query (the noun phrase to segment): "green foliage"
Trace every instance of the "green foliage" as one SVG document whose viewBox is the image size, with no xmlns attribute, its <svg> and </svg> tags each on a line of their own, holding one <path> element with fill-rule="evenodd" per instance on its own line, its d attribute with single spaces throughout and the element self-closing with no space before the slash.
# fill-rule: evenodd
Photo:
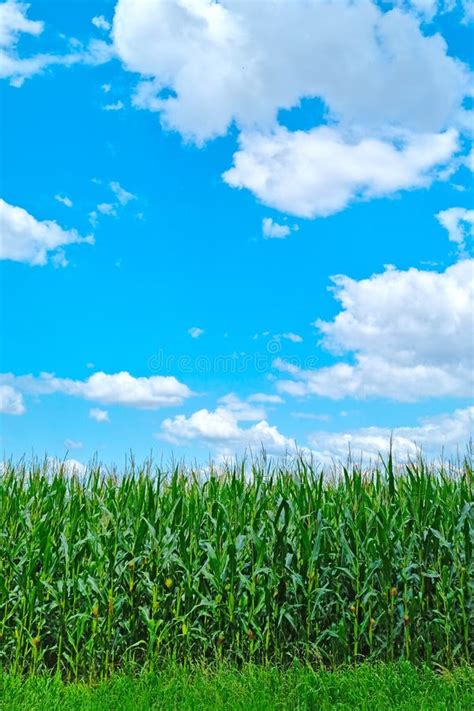
<svg viewBox="0 0 474 711">
<path fill-rule="evenodd" d="M 143 668 L 152 670 L 169 661 L 188 663 L 199 660 L 288 665 L 295 658 L 331 667 L 358 662 L 406 660 L 444 667 L 472 660 L 473 570 L 473 476 L 468 461 L 454 472 L 440 465 L 435 472 L 420 460 L 394 473 L 393 465 L 363 473 L 355 467 L 329 479 L 302 459 L 289 466 L 261 462 L 247 468 L 235 465 L 203 475 L 176 467 L 172 473 L 136 467 L 119 477 L 93 466 L 82 481 L 61 469 L 52 474 L 46 465 L 5 465 L 0 480 L 0 667 L 16 674 L 53 670 L 68 680 L 105 678 L 118 669 Z"/>
<path fill-rule="evenodd" d="M 184 711 L 292 711 L 376 710 L 419 711 L 464 711 L 474 708 L 474 673 L 467 668 L 457 668 L 454 673 L 437 674 L 426 668 L 416 668 L 407 662 L 393 664 L 363 665 L 333 672 L 312 669 L 302 665 L 293 665 L 286 669 L 248 665 L 238 669 L 234 666 L 220 665 L 216 668 L 202 667 L 185 668 L 170 664 L 157 673 L 134 676 L 117 675 L 96 685 L 76 684 L 66 685 L 57 678 L 32 676 L 27 679 L 0 674 L 0 711 L 130 711 L 161 711 L 165 709 Z"/>
</svg>

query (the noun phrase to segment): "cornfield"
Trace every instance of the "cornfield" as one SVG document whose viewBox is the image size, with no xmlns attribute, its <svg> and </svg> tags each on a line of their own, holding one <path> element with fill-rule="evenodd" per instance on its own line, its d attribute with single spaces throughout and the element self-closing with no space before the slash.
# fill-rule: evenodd
<svg viewBox="0 0 474 711">
<path fill-rule="evenodd" d="M 20 674 L 45 670 L 57 671 L 66 679 L 98 679 L 124 667 L 154 668 L 168 661 L 185 663 L 203 659 L 285 664 L 298 657 L 328 667 L 365 660 L 408 660 L 449 667 L 461 661 L 472 661 L 473 569 L 473 477 L 469 461 L 454 472 L 440 465 L 435 469 L 420 460 L 395 473 L 390 458 L 387 465 L 366 472 L 353 466 L 330 478 L 302 459 L 287 467 L 262 461 L 251 466 L 231 465 L 203 476 L 178 466 L 169 473 L 149 466 L 132 468 L 119 477 L 93 465 L 84 477 L 71 476 L 61 466 L 52 474 L 46 464 L 5 464 L 0 476 L 0 667 Z"/>
</svg>

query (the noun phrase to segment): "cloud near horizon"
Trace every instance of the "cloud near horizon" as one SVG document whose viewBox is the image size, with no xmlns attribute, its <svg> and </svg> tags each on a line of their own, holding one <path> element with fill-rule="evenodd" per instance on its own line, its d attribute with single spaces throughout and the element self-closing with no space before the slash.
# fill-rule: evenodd
<svg viewBox="0 0 474 711">
<path fill-rule="evenodd" d="M 462 458 L 467 454 L 465 449 L 472 435 L 474 416 L 474 407 L 467 407 L 453 412 L 429 417 L 421 418 L 419 424 L 411 427 L 400 427 L 388 428 L 373 426 L 346 432 L 314 432 L 309 435 L 308 440 L 316 458 L 321 462 L 346 461 L 350 451 L 355 462 L 362 458 L 367 464 L 367 460 L 376 460 L 380 455 L 386 457 L 389 452 L 391 442 L 393 455 L 400 460 L 413 459 L 421 453 L 429 457 L 454 457 L 458 455 Z"/>
</svg>

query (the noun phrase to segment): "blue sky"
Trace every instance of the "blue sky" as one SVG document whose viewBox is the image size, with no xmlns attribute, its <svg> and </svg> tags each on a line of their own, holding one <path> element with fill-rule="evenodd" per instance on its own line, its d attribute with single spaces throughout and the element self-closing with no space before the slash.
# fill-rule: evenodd
<svg viewBox="0 0 474 711">
<path fill-rule="evenodd" d="M 105 462 L 121 462 L 126 452 L 207 459 L 264 447 L 275 456 L 299 446 L 324 462 L 353 450 L 372 456 L 386 447 L 391 430 L 401 454 L 414 452 L 414 441 L 430 454 L 463 450 L 472 432 L 472 189 L 470 44 L 474 11 L 471 2 L 300 2 L 212 3 L 202 0 L 34 1 L 30 3 L 0 2 L 1 175 L 1 446 L 6 456 L 36 453 L 85 462 L 96 453 Z"/>
</svg>

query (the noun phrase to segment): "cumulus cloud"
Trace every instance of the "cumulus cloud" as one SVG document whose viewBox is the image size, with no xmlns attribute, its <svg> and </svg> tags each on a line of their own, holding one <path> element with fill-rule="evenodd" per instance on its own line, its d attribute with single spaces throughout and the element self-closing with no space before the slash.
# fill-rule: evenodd
<svg viewBox="0 0 474 711">
<path fill-rule="evenodd" d="M 89 417 L 94 420 L 98 422 L 109 422 L 109 416 L 108 411 L 98 408 L 91 408 L 89 411 Z"/>
<path fill-rule="evenodd" d="M 391 125 L 425 133 L 438 132 L 455 122 L 463 98 L 468 91 L 468 69 L 448 55 L 446 41 L 438 34 L 424 35 L 417 18 L 396 8 L 386 13 L 375 2 L 354 3 L 350 0 L 282 3 L 244 3 L 234 0 L 212 3 L 205 0 L 118 0 L 113 25 L 113 35 L 116 51 L 127 69 L 143 75 L 134 99 L 136 106 L 159 112 L 164 125 L 199 143 L 225 133 L 233 121 L 243 130 L 256 126 L 264 130 L 274 125 L 279 109 L 298 106 L 302 98 L 318 97 L 326 104 L 329 117 L 345 125 L 363 126 L 377 132 Z"/>
<path fill-rule="evenodd" d="M 193 413 L 191 416 L 179 415 L 164 420 L 157 437 L 173 444 L 187 444 L 195 442 L 202 446 L 208 447 L 219 456 L 233 456 L 249 449 L 258 451 L 263 447 L 268 454 L 281 456 L 296 451 L 295 441 L 280 433 L 278 429 L 267 422 L 264 409 L 241 400 L 233 393 L 219 400 L 219 406 L 214 410 L 202 409 Z M 240 422 L 256 422 L 248 427 L 241 426 Z"/>
<path fill-rule="evenodd" d="M 438 169 L 447 164 L 458 148 L 458 134 L 454 129 L 438 134 L 412 134 L 398 147 L 389 141 L 373 138 L 348 141 L 337 128 L 318 127 L 308 131 L 289 131 L 282 127 L 269 134 L 255 133 L 241 134 L 240 149 L 234 155 L 234 166 L 223 174 L 224 181 L 234 188 L 246 188 L 265 204 L 276 209 L 302 217 L 311 218 L 331 215 L 343 209 L 354 200 L 390 195 L 398 191 L 428 186 L 436 176 Z"/>
<path fill-rule="evenodd" d="M 75 459 L 70 458 L 62 460 L 53 457 L 49 457 L 47 462 L 48 464 L 48 469 L 51 474 L 59 474 L 68 476 L 83 477 L 87 471 L 87 466 Z"/>
<path fill-rule="evenodd" d="M 328 367 L 306 370 L 280 359 L 274 362 L 277 369 L 292 377 L 277 382 L 278 391 L 295 396 L 317 395 L 336 399 L 347 397 L 384 397 L 401 401 L 412 401 L 427 397 L 469 397 L 473 391 L 473 361 L 474 260 L 463 260 L 441 272 L 412 269 L 402 271 L 391 268 L 380 274 L 358 281 L 345 276 L 334 277 L 334 295 L 343 307 L 332 322 L 318 321 L 314 323 L 322 335 L 321 345 L 337 356 L 351 354 L 353 362 L 340 362 Z"/>
<path fill-rule="evenodd" d="M 12 415 L 21 415 L 26 412 L 22 395 L 9 385 L 0 385 L 0 413 Z"/>
<path fill-rule="evenodd" d="M 81 237 L 75 229 L 66 230 L 59 226 L 56 222 L 51 220 L 39 221 L 23 208 L 11 205 L 0 199 L 0 258 L 42 266 L 48 262 L 48 257 L 59 251 L 59 266 L 67 263 L 61 248 L 73 244 L 94 244 L 94 236 Z"/>
<path fill-rule="evenodd" d="M 457 244 L 461 254 L 465 254 L 468 241 L 474 236 L 474 210 L 460 207 L 453 207 L 446 210 L 441 211 L 435 215 L 441 225 L 448 231 L 449 240 Z"/>
<path fill-rule="evenodd" d="M 318 0 L 290 3 L 189 0 L 118 0 L 112 31 L 116 51 L 125 68 L 142 76 L 133 98 L 134 106 L 159 113 L 163 125 L 199 145 L 225 133 L 234 124 L 240 132 L 240 150 L 235 153 L 233 166 L 222 176 L 231 187 L 248 189 L 264 204 L 287 213 L 310 218 L 335 214 L 355 200 L 390 195 L 398 191 L 428 186 L 436 178 L 447 179 L 453 167 L 446 167 L 458 149 L 457 130 L 465 130 L 470 122 L 462 100 L 471 93 L 469 68 L 448 54 L 447 44 L 440 34 L 424 33 L 422 21 L 436 12 L 432 0 L 388 3 Z M 300 107 L 302 99 L 316 99 L 324 105 L 326 125 L 303 131 L 290 131 L 278 125 L 279 110 Z M 263 231 L 264 238 L 287 238 L 290 227 L 264 218 Z"/>
<path fill-rule="evenodd" d="M 38 378 L 31 375 L 19 376 L 8 374 L 0 374 L 0 384 L 8 385 L 25 394 L 44 395 L 58 393 L 81 398 L 103 404 L 111 404 L 143 409 L 157 409 L 163 407 L 178 405 L 193 394 L 189 388 L 172 376 L 135 377 L 127 372 L 121 372 L 114 374 L 107 374 L 103 372 L 96 372 L 85 380 L 75 380 L 63 378 L 57 378 L 54 374 L 42 373 Z"/>
<path fill-rule="evenodd" d="M 242 133 L 233 166 L 223 176 L 229 185 L 249 189 L 265 204 L 292 214 L 311 217 L 333 214 L 353 201 L 429 185 L 457 150 L 456 128 L 466 129 L 468 118 L 461 104 L 470 91 L 469 69 L 449 54 L 445 40 L 438 34 L 424 34 L 419 18 L 405 11 L 408 5 L 428 17 L 434 8 L 429 0 L 398 3 L 391 9 L 388 3 L 319 0 L 297 3 L 184 0 L 118 0 L 113 23 L 113 46 L 96 39 L 66 56 L 39 55 L 23 60 L 16 55 L 16 44 L 21 33 L 40 35 L 44 24 L 27 19 L 27 5 L 10 0 L 0 6 L 0 51 L 4 53 L 2 74 L 18 83 L 52 63 L 102 63 L 117 54 L 126 68 L 142 76 L 132 100 L 137 107 L 159 112 L 163 124 L 199 144 L 225 133 L 233 123 Z M 293 132 L 278 126 L 278 111 L 300 106 L 302 98 L 322 101 L 328 126 Z M 264 237 L 288 237 L 288 226 L 266 223 Z M 125 104 L 120 100 L 103 106 L 106 111 L 121 111 Z M 109 23 L 102 15 L 92 18 L 97 28 L 108 29 Z"/>
<path fill-rule="evenodd" d="M 204 331 L 203 329 L 195 326 L 188 329 L 188 334 L 194 339 L 196 339 L 203 335 Z"/>
<path fill-rule="evenodd" d="M 473 435 L 474 406 L 445 414 L 423 418 L 418 425 L 411 427 L 397 427 L 393 429 L 377 427 L 368 427 L 349 432 L 313 432 L 308 439 L 316 459 L 324 462 L 332 460 L 346 460 L 350 449 L 355 460 L 361 457 L 374 459 L 380 454 L 386 456 L 389 450 L 391 436 L 393 445 L 393 452 L 398 458 L 414 457 L 420 449 L 425 455 L 436 457 L 443 453 L 447 456 L 455 456 L 459 452 L 461 456 Z"/>
</svg>

